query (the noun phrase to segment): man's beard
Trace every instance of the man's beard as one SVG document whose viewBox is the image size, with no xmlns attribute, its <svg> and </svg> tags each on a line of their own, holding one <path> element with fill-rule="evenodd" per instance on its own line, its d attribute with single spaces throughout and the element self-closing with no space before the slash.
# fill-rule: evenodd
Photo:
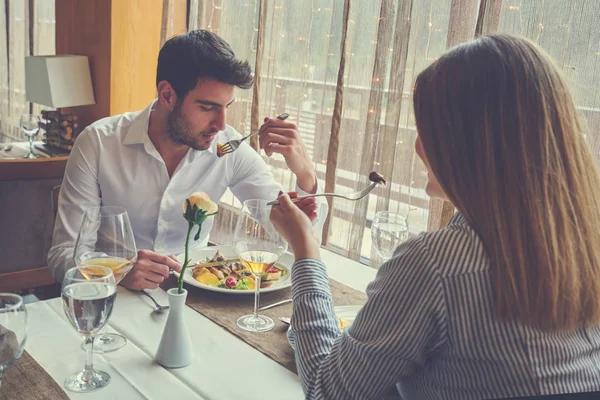
<svg viewBox="0 0 600 400">
<path fill-rule="evenodd" d="M 191 125 L 181 114 L 181 106 L 178 102 L 172 111 L 170 111 L 167 120 L 168 128 L 167 133 L 170 140 L 177 145 L 185 145 L 195 150 L 206 150 L 210 147 L 211 143 L 206 143 L 198 144 L 196 139 L 206 134 L 210 134 L 218 132 L 218 130 L 214 129 L 199 133 L 198 135 L 194 135 Z"/>
</svg>

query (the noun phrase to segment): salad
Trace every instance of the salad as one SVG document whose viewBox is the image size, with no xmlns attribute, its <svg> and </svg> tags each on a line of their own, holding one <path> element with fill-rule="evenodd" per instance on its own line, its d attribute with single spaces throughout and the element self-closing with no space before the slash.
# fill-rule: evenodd
<svg viewBox="0 0 600 400">
<path fill-rule="evenodd" d="M 256 282 L 251 272 L 246 268 L 241 260 L 237 259 L 226 259 L 218 250 L 213 258 L 208 258 L 204 261 L 197 263 L 192 270 L 192 275 L 197 281 L 206 285 L 225 289 L 236 290 L 255 290 L 256 286 Z M 289 273 L 286 269 L 277 265 L 273 265 L 261 279 L 260 287 L 265 289 Z"/>
</svg>

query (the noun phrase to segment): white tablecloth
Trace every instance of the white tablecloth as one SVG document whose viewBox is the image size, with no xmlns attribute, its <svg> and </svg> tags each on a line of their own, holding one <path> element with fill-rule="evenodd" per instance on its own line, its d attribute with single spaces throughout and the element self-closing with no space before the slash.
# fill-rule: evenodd
<svg viewBox="0 0 600 400">
<path fill-rule="evenodd" d="M 304 399 L 298 376 L 291 372 L 200 314 L 189 308 L 185 309 L 187 326 L 193 341 L 195 360 L 190 366 L 179 369 L 164 369 L 153 360 L 168 314 L 156 315 L 150 314 L 152 307 L 149 299 L 119 288 L 115 308 L 109 322 L 109 330 L 124 334 L 130 342 L 123 348 L 110 354 L 94 354 L 94 366 L 109 373 L 112 379 L 108 386 L 91 393 L 80 394 L 66 391 L 67 395 L 74 399 L 203 399 L 212 400 L 246 399 L 267 400 Z M 59 298 L 28 305 L 29 319 L 29 336 L 25 348 L 44 369 L 62 386 L 65 378 L 83 368 L 85 355 L 82 349 L 80 336 L 66 319 Z M 327 251 L 322 251 L 323 259 L 327 266 L 331 278 L 364 292 L 368 283 L 374 279 L 377 271 Z M 168 304 L 167 295 L 160 288 L 151 292 L 160 304 Z"/>
</svg>

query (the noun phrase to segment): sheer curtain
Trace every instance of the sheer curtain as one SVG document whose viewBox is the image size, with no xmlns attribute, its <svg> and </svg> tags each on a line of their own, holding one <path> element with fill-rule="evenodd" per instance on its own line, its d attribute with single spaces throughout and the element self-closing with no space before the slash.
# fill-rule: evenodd
<svg viewBox="0 0 600 400">
<path fill-rule="evenodd" d="M 236 95 L 237 100 L 229 114 L 229 123 L 245 135 L 259 125 L 262 117 L 288 112 L 296 124 L 316 167 L 320 188 L 342 193 L 359 190 L 368 185 L 368 173 L 376 169 L 386 176 L 388 184 L 360 202 L 332 201 L 331 214 L 324 239 L 327 247 L 354 259 L 373 259 L 373 266 L 378 263 L 371 251 L 370 222 L 377 210 L 396 211 L 408 215 L 411 232 L 416 233 L 426 229 L 429 217 L 429 199 L 424 192 L 425 172 L 422 164 L 415 155 L 413 145 L 416 133 L 411 108 L 412 83 L 417 73 L 430 63 L 446 49 L 450 12 L 452 1 L 424 0 L 405 1 L 393 0 L 316 0 L 301 2 L 285 0 L 265 1 L 217 1 L 190 3 L 190 28 L 204 28 L 216 32 L 231 44 L 237 55 L 261 66 L 256 72 L 260 79 L 257 93 L 242 91 Z M 291 191 L 295 185 L 294 176 L 286 169 L 283 157 L 266 158 L 276 179 Z M 233 218 L 221 217 L 224 232 L 230 228 Z M 235 202 L 231 196 L 221 200 L 235 207 Z M 253 100 L 257 111 L 256 117 L 252 115 Z M 216 230 L 215 240 L 220 241 Z"/>
<path fill-rule="evenodd" d="M 482 21 L 483 32 L 507 32 L 526 36 L 537 43 L 549 52 L 557 64 L 562 70 L 574 94 L 576 105 L 586 124 L 586 135 L 595 155 L 600 156 L 600 2 L 595 0 L 572 0 L 568 1 L 548 0 L 516 0 L 492 1 L 488 0 L 486 7 L 487 18 Z"/>
<path fill-rule="evenodd" d="M 326 247 L 353 259 L 368 262 L 376 268 L 380 263 L 371 248 L 370 223 L 376 211 L 387 210 L 407 214 L 411 234 L 444 225 L 453 212 L 451 205 L 430 200 L 424 191 L 427 172 L 413 150 L 416 133 L 412 107 L 412 89 L 416 75 L 449 48 L 478 34 L 498 31 L 515 33 L 530 37 L 548 50 L 564 70 L 574 92 L 580 111 L 587 121 L 590 143 L 600 152 L 600 24 L 600 2 L 578 0 L 313 0 L 308 1 L 278 0 L 190 0 L 188 27 L 212 30 L 229 42 L 238 56 L 249 60 L 255 68 L 259 84 L 251 91 L 238 91 L 227 121 L 244 135 L 259 127 L 263 117 L 288 112 L 296 124 L 316 168 L 321 189 L 343 193 L 362 189 L 367 185 L 369 172 L 376 169 L 388 179 L 388 185 L 380 188 L 361 202 L 333 201 L 324 239 Z M 236 201 L 230 195 L 221 200 L 224 206 L 212 240 L 226 242 L 226 232 L 230 230 L 235 217 Z M 276 179 L 289 190 L 295 187 L 294 175 L 289 174 L 282 157 L 266 158 Z"/>
<path fill-rule="evenodd" d="M 32 105 L 25 100 L 25 76 L 24 61 L 26 56 L 55 54 L 55 0 L 5 0 L 0 3 L 0 123 L 1 133 L 6 137 L 0 140 L 26 140 L 19 128 L 19 119 L 22 114 L 31 112 L 39 115 L 41 107 Z"/>
</svg>

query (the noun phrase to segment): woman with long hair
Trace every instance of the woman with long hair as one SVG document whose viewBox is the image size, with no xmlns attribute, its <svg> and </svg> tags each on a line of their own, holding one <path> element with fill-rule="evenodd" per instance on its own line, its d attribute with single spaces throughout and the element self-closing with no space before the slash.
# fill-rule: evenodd
<svg viewBox="0 0 600 400">
<path fill-rule="evenodd" d="M 307 399 L 378 399 L 396 383 L 404 399 L 478 399 L 580 392 L 600 390 L 600 176 L 585 139 L 570 92 L 559 70 L 544 51 L 528 40 L 508 35 L 489 35 L 457 47 L 447 52 L 418 76 L 413 96 L 418 136 L 414 147 L 430 173 L 426 191 L 430 196 L 450 201 L 458 211 L 444 229 L 419 235 L 398 247 L 393 258 L 384 264 L 367 290 L 368 300 L 349 329 L 340 334 L 329 289 L 326 269 L 319 258 L 319 245 L 312 235 L 309 219 L 284 194 L 272 212 L 271 219 L 293 248 L 296 259 L 292 272 L 293 315 L 289 339 L 296 352 L 297 365 Z"/>
</svg>

